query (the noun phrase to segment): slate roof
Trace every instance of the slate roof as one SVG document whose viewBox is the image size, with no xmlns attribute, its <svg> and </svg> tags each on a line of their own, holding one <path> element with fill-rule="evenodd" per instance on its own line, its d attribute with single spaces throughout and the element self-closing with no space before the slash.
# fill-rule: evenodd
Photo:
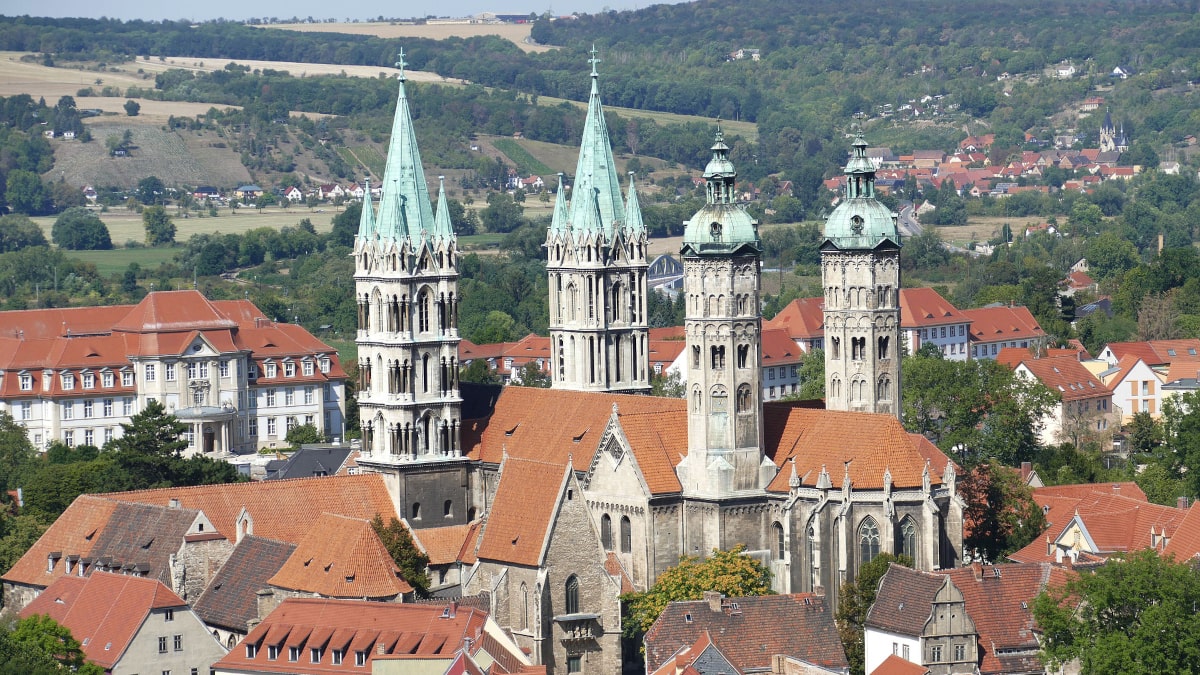
<svg viewBox="0 0 1200 675">
<path fill-rule="evenodd" d="M 298 543 L 294 552 L 268 583 L 273 586 L 330 598 L 390 598 L 412 592 L 413 588 L 402 578 L 400 571 L 369 522 L 366 520 L 325 513 L 311 526 L 307 535 Z"/>
<path fill-rule="evenodd" d="M 234 548 L 231 554 L 193 605 L 193 610 L 206 625 L 232 629 L 243 633 L 249 630 L 248 622 L 259 619 L 256 595 L 257 591 L 268 587 L 268 579 L 277 573 L 295 549 L 296 545 L 247 534 Z"/>
<path fill-rule="evenodd" d="M 944 579 L 938 575 L 891 563 L 888 570 L 882 578 L 876 596 L 876 601 L 869 609 L 865 623 L 866 627 L 919 639 L 925 623 L 931 613 L 932 602 L 937 592 L 944 584 Z"/>
<path fill-rule="evenodd" d="M 707 600 L 671 602 L 647 632 L 645 638 L 647 672 L 654 672 L 683 647 L 694 645 L 706 631 L 727 659 L 742 672 L 752 668 L 770 669 L 773 655 L 783 654 L 830 669 L 848 668 L 848 663 L 830 610 L 822 597 L 809 594 L 791 594 L 741 598 L 724 598 L 719 611 L 712 611 Z"/>
<path fill-rule="evenodd" d="M 186 603 L 158 580 L 100 572 L 84 578 L 64 577 L 52 584 L 20 613 L 21 618 L 43 613 L 71 630 L 72 636 L 81 642 L 86 659 L 109 670 L 114 667 L 139 630 L 146 616 L 154 609 L 186 608 Z"/>
<path fill-rule="evenodd" d="M 481 559 L 531 566 L 539 566 L 557 508 L 570 471 L 566 464 L 554 464 L 509 456 L 501 463 L 499 483 L 489 513 L 485 518 L 477 555 Z M 529 489 L 540 485 L 543 489 Z"/>
<path fill-rule="evenodd" d="M 469 640 L 477 645 L 483 635 L 487 614 L 479 610 L 462 607 L 450 612 L 445 604 L 409 604 L 310 598 L 290 598 L 285 600 L 235 648 L 213 665 L 214 669 L 239 672 L 278 673 L 295 673 L 295 665 L 286 661 L 287 648 L 298 647 L 304 655 L 304 672 L 315 674 L 353 672 L 370 672 L 374 659 L 390 656 L 416 655 L 427 656 L 451 656 Z M 327 654 L 318 665 L 309 662 L 308 651 L 313 647 L 323 648 Z M 345 656 L 341 665 L 333 665 L 330 653 L 336 649 L 344 650 Z M 273 644 L 279 646 L 283 657 L 271 662 L 268 647 Z M 366 652 L 366 667 L 356 667 L 354 652 Z M 247 657 L 247 645 L 257 645 L 254 656 Z"/>
<path fill-rule="evenodd" d="M 106 568 L 116 569 L 123 565 L 143 565 L 150 577 L 168 584 L 172 583 L 169 557 L 179 551 L 192 524 L 197 518 L 199 511 L 187 509 L 123 503 L 116 506 L 104 528 L 98 533 L 96 545 L 89 553 L 95 562 L 103 561 Z"/>
<path fill-rule="evenodd" d="M 693 644 L 682 647 L 673 657 L 665 661 L 652 675 L 741 675 L 741 671 L 736 668 L 712 641 L 707 629 Z"/>
<path fill-rule="evenodd" d="M 333 447 L 303 447 L 296 451 L 276 468 L 269 467 L 266 480 L 274 480 L 292 478 L 303 478 L 338 474 L 341 469 L 353 451 L 349 446 Z"/>
</svg>

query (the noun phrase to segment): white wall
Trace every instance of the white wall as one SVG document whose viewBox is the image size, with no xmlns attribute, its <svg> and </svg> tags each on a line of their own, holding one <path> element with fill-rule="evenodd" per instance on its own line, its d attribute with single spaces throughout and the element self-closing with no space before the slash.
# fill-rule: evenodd
<svg viewBox="0 0 1200 675">
<path fill-rule="evenodd" d="M 904 647 L 908 648 L 907 660 L 920 665 L 922 656 L 919 638 L 910 637 L 868 628 L 865 632 L 865 672 L 869 675 L 890 655 L 895 654 L 905 659 Z"/>
</svg>

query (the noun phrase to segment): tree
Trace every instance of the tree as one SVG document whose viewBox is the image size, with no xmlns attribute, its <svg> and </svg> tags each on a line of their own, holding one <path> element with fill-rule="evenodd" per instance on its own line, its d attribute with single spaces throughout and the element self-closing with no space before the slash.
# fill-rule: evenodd
<svg viewBox="0 0 1200 675">
<path fill-rule="evenodd" d="M 12 644 L 24 651 L 46 655 L 58 663 L 62 669 L 87 675 L 102 675 L 104 669 L 86 662 L 81 643 L 72 636 L 70 630 L 55 621 L 47 615 L 33 615 L 17 621 L 8 637 Z"/>
<path fill-rule="evenodd" d="M 112 442 L 115 449 L 121 452 L 135 453 L 148 456 L 171 457 L 180 457 L 188 444 L 182 436 L 188 429 L 188 425 L 181 422 L 173 415 L 167 413 L 162 403 L 154 399 L 150 399 L 143 410 L 133 416 L 128 424 L 121 423 L 123 434 Z"/>
<path fill-rule="evenodd" d="M 511 380 L 513 385 L 537 388 L 550 388 L 552 381 L 550 375 L 542 370 L 537 361 L 529 361 L 521 367 Z"/>
<path fill-rule="evenodd" d="M 813 349 L 806 353 L 798 371 L 799 389 L 795 396 L 796 400 L 809 400 L 825 398 L 825 357 L 823 349 Z"/>
<path fill-rule="evenodd" d="M 23 215 L 9 214 L 0 217 L 0 253 L 15 251 L 33 246 L 46 246 L 48 243 L 40 227 L 27 217 Z"/>
<path fill-rule="evenodd" d="M 123 106 L 127 116 L 133 117 L 138 115 L 140 111 L 140 104 L 130 98 Z"/>
<path fill-rule="evenodd" d="M 495 371 L 491 369 L 488 363 L 485 359 L 473 359 L 472 362 L 461 370 L 459 378 L 460 382 L 468 382 L 480 384 L 498 385 L 502 383 L 500 377 Z"/>
<path fill-rule="evenodd" d="M 107 227 L 99 217 L 82 207 L 73 207 L 62 213 L 55 221 L 52 227 L 52 238 L 55 244 L 61 248 L 73 250 L 107 250 L 112 248 L 111 238 Z"/>
<path fill-rule="evenodd" d="M 1113 230 L 1108 230 L 1093 238 L 1088 242 L 1087 253 L 1089 272 L 1102 281 L 1121 277 L 1124 273 L 1138 264 L 1139 260 L 1136 246 Z"/>
<path fill-rule="evenodd" d="M 512 199 L 507 193 L 499 192 L 489 193 L 487 200 L 488 206 L 482 211 L 481 218 L 482 222 L 489 232 L 496 233 L 506 233 L 511 232 L 521 225 L 522 221 L 523 208 Z"/>
<path fill-rule="evenodd" d="M 330 236 L 332 243 L 352 248 L 357 234 L 363 206 L 362 202 L 355 202 L 333 218 Z"/>
<path fill-rule="evenodd" d="M 138 201 L 146 205 L 150 205 L 162 203 L 165 192 L 165 187 L 162 181 L 157 177 L 152 175 L 140 180 L 137 185 L 136 194 Z"/>
<path fill-rule="evenodd" d="M 622 624 L 626 637 L 639 637 L 645 633 L 670 602 L 702 599 L 704 591 L 715 591 L 734 598 L 772 594 L 769 571 L 755 559 L 745 554 L 745 546 L 739 545 L 727 551 L 714 549 L 709 557 L 683 556 L 679 564 L 664 571 L 647 591 L 630 593 L 621 596 L 625 606 L 626 617 Z"/>
<path fill-rule="evenodd" d="M 50 196 L 45 186 L 38 175 L 34 172 L 20 169 L 14 169 L 7 174 L 5 195 L 9 208 L 14 212 L 29 215 L 41 215 L 49 212 L 50 202 Z"/>
<path fill-rule="evenodd" d="M 977 465 L 959 478 L 958 491 L 966 503 L 964 511 L 964 529 L 971 532 L 964 540 L 964 553 L 971 550 L 976 557 L 989 561 L 997 561 L 1027 545 L 1045 530 L 1046 524 L 1043 512 L 1033 499 L 1032 490 L 1021 478 L 1017 471 L 992 460 Z"/>
<path fill-rule="evenodd" d="M 392 517 L 385 524 L 381 515 L 377 514 L 372 520 L 371 525 L 402 574 L 403 578 L 411 585 L 419 596 L 423 597 L 427 596 L 431 582 L 428 572 L 429 558 L 415 544 L 407 526 Z"/>
<path fill-rule="evenodd" d="M 1117 673 L 1129 675 L 1148 675 L 1162 673 L 1195 673 L 1200 641 L 1200 570 L 1191 564 L 1163 557 L 1151 547 L 1127 555 L 1122 559 L 1072 577 L 1063 588 L 1046 588 L 1034 601 L 1033 616 L 1042 633 L 1042 656 L 1049 669 L 1057 669 L 1060 665 L 1078 659 L 1082 675 Z"/>
<path fill-rule="evenodd" d="M 50 524 L 50 520 L 35 513 L 26 513 L 19 515 L 11 515 L 0 509 L 0 573 L 7 572 L 33 545 L 44 533 Z"/>
<path fill-rule="evenodd" d="M 296 425 L 288 430 L 285 439 L 294 449 L 299 449 L 302 444 L 321 443 L 324 439 L 321 434 L 313 424 Z"/>
<path fill-rule="evenodd" d="M 143 209 L 143 223 L 146 233 L 146 243 L 151 246 L 170 245 L 175 242 L 176 230 L 175 225 L 163 206 L 151 206 Z"/>
<path fill-rule="evenodd" d="M 882 553 L 861 566 L 854 581 L 842 585 L 839 594 L 839 604 L 835 619 L 852 675 L 863 675 L 865 668 L 865 647 L 864 642 L 865 622 L 869 611 L 874 602 L 880 581 L 892 563 L 912 568 L 913 560 L 907 556 L 898 556 L 888 553 Z"/>
<path fill-rule="evenodd" d="M 654 374 L 651 378 L 651 386 L 650 395 L 654 396 L 676 398 L 683 398 L 686 392 L 685 384 L 682 380 L 680 372 L 677 370 L 662 374 Z"/>
</svg>

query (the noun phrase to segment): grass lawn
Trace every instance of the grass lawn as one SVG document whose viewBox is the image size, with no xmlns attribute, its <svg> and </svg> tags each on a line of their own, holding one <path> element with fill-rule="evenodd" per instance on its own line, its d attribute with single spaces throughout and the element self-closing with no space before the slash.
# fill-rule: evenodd
<svg viewBox="0 0 1200 675">
<path fill-rule="evenodd" d="M 68 257 L 95 264 L 99 273 L 104 276 L 124 272 L 131 263 L 137 263 L 142 269 L 155 269 L 162 263 L 172 261 L 181 247 L 171 247 L 169 248 L 121 248 L 104 251 L 71 251 L 65 252 Z"/>
</svg>

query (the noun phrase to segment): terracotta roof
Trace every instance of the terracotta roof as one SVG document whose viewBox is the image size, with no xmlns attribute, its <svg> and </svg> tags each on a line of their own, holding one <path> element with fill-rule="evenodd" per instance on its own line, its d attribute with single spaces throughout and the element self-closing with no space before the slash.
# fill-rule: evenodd
<svg viewBox="0 0 1200 675">
<path fill-rule="evenodd" d="M 667 327 L 649 328 L 649 341 L 677 341 L 686 342 L 686 336 L 685 326 L 671 326 Z"/>
<path fill-rule="evenodd" d="M 868 675 L 928 675 L 930 671 L 923 666 L 905 660 L 899 656 L 893 654 L 889 656 L 874 670 Z"/>
<path fill-rule="evenodd" d="M 488 616 L 483 611 L 461 607 L 451 611 L 445 604 L 409 604 L 310 598 L 290 598 L 285 600 L 235 648 L 213 665 L 214 669 L 239 672 L 278 673 L 295 673 L 295 666 L 286 661 L 286 649 L 281 649 L 283 656 L 275 661 L 269 660 L 268 640 L 282 646 L 299 648 L 304 656 L 304 672 L 316 674 L 351 672 L 370 672 L 374 659 L 407 655 L 451 656 L 469 640 L 479 643 Z M 311 648 L 323 649 L 326 653 L 319 664 L 310 663 L 308 655 Z M 342 665 L 333 665 L 331 652 L 335 649 L 344 650 Z M 355 652 L 366 652 L 366 667 L 355 667 Z M 257 645 L 253 657 L 247 655 L 247 645 Z"/>
<path fill-rule="evenodd" d="M 1131 354 L 1127 354 L 1119 359 L 1117 364 L 1114 369 L 1110 369 L 1102 372 L 1103 380 L 1110 389 L 1116 391 L 1138 365 L 1147 363 L 1141 357 Z M 1149 368 L 1148 363 L 1145 367 Z"/>
<path fill-rule="evenodd" d="M 1118 361 L 1128 355 L 1137 356 L 1151 366 L 1171 363 L 1177 358 L 1187 358 L 1196 359 L 1200 353 L 1200 339 L 1166 340 L 1134 342 L 1117 342 L 1109 343 L 1106 347 Z"/>
<path fill-rule="evenodd" d="M 1042 500 L 1046 498 L 1066 498 L 1081 499 L 1089 497 L 1095 494 L 1112 494 L 1131 498 L 1144 503 L 1148 502 L 1148 498 L 1137 483 L 1132 481 L 1122 481 L 1120 482 L 1098 483 L 1076 484 L 1040 487 L 1033 490 L 1033 496 L 1038 505 L 1043 505 Z"/>
<path fill-rule="evenodd" d="M 451 564 L 457 562 L 469 535 L 473 533 L 475 522 L 465 524 L 412 530 L 413 539 L 429 558 L 431 565 Z"/>
<path fill-rule="evenodd" d="M 951 324 L 968 323 L 969 319 L 953 305 L 932 288 L 900 288 L 901 326 L 906 329 Z"/>
<path fill-rule="evenodd" d="M 540 565 L 550 529 L 562 494 L 570 475 L 570 468 L 565 464 L 554 464 L 508 456 L 501 465 L 499 483 L 488 514 L 485 518 L 482 535 L 477 552 L 477 558 L 536 567 Z M 530 489 L 540 485 L 543 489 Z"/>
<path fill-rule="evenodd" d="M 402 577 L 400 570 L 367 520 L 324 513 L 311 527 L 308 533 L 298 544 L 294 552 L 279 570 L 268 582 L 271 586 L 333 598 L 391 598 L 414 590 Z"/>
<path fill-rule="evenodd" d="M 1113 553 L 1155 548 L 1161 550 L 1179 529 L 1186 514 L 1183 509 L 1147 503 L 1142 495 L 1126 495 L 1097 491 L 1074 497 L 1068 495 L 1038 494 L 1046 488 L 1035 489 L 1035 501 L 1049 508 L 1047 518 L 1050 524 L 1044 533 L 1024 548 L 1010 555 L 1010 559 L 1019 562 L 1056 562 L 1059 556 L 1055 546 L 1047 546 L 1060 538 L 1073 521 L 1078 520 L 1097 550 L 1089 552 L 1101 559 Z"/>
<path fill-rule="evenodd" d="M 773 318 L 763 322 L 763 328 L 778 328 L 785 329 L 793 340 L 809 340 L 823 337 L 824 333 L 823 318 L 823 298 L 798 298 L 790 303 Z"/>
<path fill-rule="evenodd" d="M 1165 382 L 1169 383 L 1187 379 L 1195 379 L 1200 380 L 1200 359 L 1178 359 L 1171 362 Z"/>
<path fill-rule="evenodd" d="M 826 472 L 834 489 L 840 489 L 848 472 L 853 487 L 860 489 L 882 489 L 885 472 L 890 472 L 895 488 L 921 487 L 927 457 L 932 457 L 929 467 L 931 485 L 939 485 L 949 458 L 922 444 L 920 449 L 895 417 L 877 414 L 809 409 L 776 403 L 764 404 L 765 443 L 780 470 L 767 489 L 777 492 L 788 492 L 793 463 L 795 474 L 804 486 L 815 486 L 822 471 Z"/>
<path fill-rule="evenodd" d="M 648 344 L 649 346 L 649 359 L 652 365 L 657 364 L 661 364 L 665 367 L 673 363 L 686 348 L 686 342 L 681 340 L 657 340 L 651 339 Z"/>
<path fill-rule="evenodd" d="M 197 600 L 193 604 L 193 610 L 205 624 L 235 630 L 242 633 L 249 632 L 249 622 L 259 619 L 256 592 L 267 587 L 269 578 L 277 573 L 296 548 L 294 544 L 276 541 L 247 534 L 234 548 L 231 554 Z"/>
<path fill-rule="evenodd" d="M 920 636 L 925 623 L 932 611 L 932 603 L 937 591 L 944 585 L 944 579 L 938 575 L 891 563 L 885 575 L 881 578 L 875 602 L 869 609 L 865 623 L 866 627 L 916 638 Z"/>
<path fill-rule="evenodd" d="M 693 643 L 680 648 L 678 652 L 664 662 L 652 675 L 707 675 L 707 673 L 720 673 L 726 675 L 741 675 L 741 671 L 737 669 L 713 642 L 706 629 Z"/>
<path fill-rule="evenodd" d="M 103 530 L 117 506 L 117 502 L 91 495 L 81 495 L 67 508 L 3 577 L 4 581 L 44 588 L 66 574 L 65 565 L 61 559 L 49 572 L 47 561 L 52 553 L 62 556 L 75 555 L 90 559 L 92 552 L 98 541 L 98 536 Z"/>
<path fill-rule="evenodd" d="M 1038 641 L 1032 611 L 1034 599 L 1048 586 L 1060 587 L 1066 584 L 1067 576 L 1063 570 L 1045 563 L 1037 564 L 1005 564 L 990 566 L 970 566 L 937 573 L 948 575 L 963 595 L 968 613 L 975 625 L 981 654 L 980 673 L 1025 672 L 1041 672 Z"/>
<path fill-rule="evenodd" d="M 741 598 L 726 598 L 720 601 L 720 609 L 713 611 L 707 600 L 671 602 L 647 632 L 645 638 L 647 672 L 653 672 L 685 646 L 694 645 L 705 631 L 728 660 L 743 673 L 748 669 L 770 668 L 774 655 L 782 654 L 829 669 L 843 669 L 849 666 L 832 615 L 823 597 L 807 594 L 791 594 Z"/>
<path fill-rule="evenodd" d="M 232 540 L 236 540 L 236 520 L 244 507 L 253 520 L 252 534 L 296 544 L 308 534 L 313 523 L 325 512 L 367 520 L 379 514 L 385 518 L 398 517 L 381 475 L 375 474 L 354 475 L 157 489 L 109 494 L 102 496 L 115 501 L 169 505 L 172 499 L 178 500 L 179 507 L 202 510 L 220 533 Z"/>
<path fill-rule="evenodd" d="M 478 548 L 483 522 L 482 520 L 476 520 L 470 523 L 470 528 L 464 540 L 461 548 L 458 554 L 458 560 L 465 565 L 473 565 L 477 560 L 476 552 Z"/>
<path fill-rule="evenodd" d="M 237 327 L 237 322 L 228 318 L 200 293 L 194 290 L 162 291 L 148 294 L 121 319 L 112 326 L 113 331 L 136 333 L 157 333 L 202 330 L 217 330 Z"/>
<path fill-rule="evenodd" d="M 1163 552 L 1164 555 L 1174 556 L 1177 561 L 1191 560 L 1200 555 L 1200 501 L 1192 504 L 1184 518 L 1180 521 Z"/>
<path fill-rule="evenodd" d="M 607 573 L 615 579 L 619 580 L 620 592 L 622 594 L 634 592 L 636 590 L 633 585 L 630 577 L 617 555 L 611 551 L 606 554 L 604 566 Z"/>
<path fill-rule="evenodd" d="M 185 608 L 187 604 L 159 581 L 127 575 L 97 573 L 85 578 L 64 577 L 50 586 L 19 614 L 23 618 L 37 614 L 48 615 L 71 631 L 73 637 L 83 644 L 82 649 L 88 660 L 107 669 L 113 668 L 139 630 L 146 616 L 154 609 Z"/>
<path fill-rule="evenodd" d="M 1039 359 L 1027 358 L 1021 361 L 1020 366 L 1025 368 L 1045 386 L 1060 396 L 1063 401 L 1072 401 L 1111 396 L 1111 391 L 1098 379 L 1073 355 Z"/>
<path fill-rule="evenodd" d="M 1085 289 L 1094 286 L 1096 282 L 1087 273 L 1080 271 L 1074 271 L 1069 274 L 1065 280 L 1068 286 L 1073 289 Z"/>
<path fill-rule="evenodd" d="M 761 333 L 762 366 L 774 366 L 800 363 L 803 359 L 803 352 L 785 330 L 780 328 L 765 328 Z"/>
<path fill-rule="evenodd" d="M 634 459 L 651 494 L 680 493 L 682 489 L 675 467 L 688 450 L 687 433 L 681 433 L 680 429 L 686 429 L 687 423 L 685 405 L 681 400 L 674 410 L 662 412 L 647 412 L 619 413 L 618 417 L 621 428 L 632 449 Z"/>
<path fill-rule="evenodd" d="M 972 323 L 969 332 L 971 342 L 985 342 L 1040 339 L 1045 337 L 1045 333 L 1026 307 L 1009 307 L 999 306 L 965 310 L 961 311 Z"/>
</svg>

